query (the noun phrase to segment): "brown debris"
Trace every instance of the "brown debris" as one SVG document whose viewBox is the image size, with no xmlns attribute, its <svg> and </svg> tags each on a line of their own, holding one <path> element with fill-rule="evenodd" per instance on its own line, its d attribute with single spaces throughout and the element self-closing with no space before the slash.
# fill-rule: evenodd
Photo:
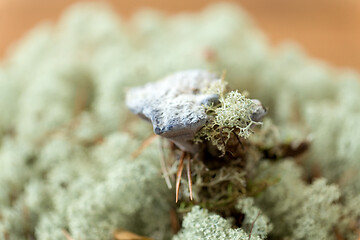
<svg viewBox="0 0 360 240">
<path fill-rule="evenodd" d="M 114 239 L 117 240 L 153 240 L 152 238 L 141 236 L 135 234 L 124 230 L 116 230 L 114 234 Z"/>
<path fill-rule="evenodd" d="M 171 208 L 170 211 L 170 221 L 172 230 L 175 235 L 178 231 L 179 231 L 181 227 L 179 219 L 175 209 L 173 208 Z"/>
<path fill-rule="evenodd" d="M 136 159 L 144 150 L 145 149 L 159 136 L 157 135 L 153 135 L 151 136 L 143 142 L 139 148 L 134 152 L 132 154 L 132 159 Z"/>
<path fill-rule="evenodd" d="M 183 168 L 183 164 L 185 156 L 185 152 L 183 151 L 180 157 L 180 161 L 177 172 L 176 177 L 176 203 L 178 202 L 179 192 L 181 180 L 181 177 Z"/>
<path fill-rule="evenodd" d="M 63 229 L 62 231 L 66 239 L 67 240 L 74 240 L 70 234 L 67 230 Z"/>
</svg>

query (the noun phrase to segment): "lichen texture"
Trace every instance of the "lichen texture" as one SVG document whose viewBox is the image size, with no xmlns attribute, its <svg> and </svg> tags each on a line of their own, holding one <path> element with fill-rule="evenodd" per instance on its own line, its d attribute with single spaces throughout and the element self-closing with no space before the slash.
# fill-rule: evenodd
<svg viewBox="0 0 360 240">
<path fill-rule="evenodd" d="M 34 239 L 39 240 L 119 240 L 114 233 L 121 231 L 156 240 L 265 239 L 337 240 L 344 239 L 357 240 L 360 236 L 360 77 L 355 71 L 339 70 L 310 58 L 296 45 L 287 43 L 273 48 L 251 20 L 238 6 L 227 4 L 210 5 L 200 12 L 170 16 L 152 10 L 140 11 L 125 22 L 109 8 L 99 3 L 80 3 L 66 10 L 56 23 L 45 23 L 36 27 L 17 43 L 0 62 L 0 240 Z M 182 174 L 179 202 L 175 203 L 174 178 L 182 155 L 191 168 L 193 201 L 189 199 L 188 179 Z M 175 139 L 173 135 L 185 130 L 187 138 Z M 153 123 L 154 127 L 131 112 L 129 106 L 132 111 Z M 150 95 L 146 88 L 155 89 Z"/>
</svg>

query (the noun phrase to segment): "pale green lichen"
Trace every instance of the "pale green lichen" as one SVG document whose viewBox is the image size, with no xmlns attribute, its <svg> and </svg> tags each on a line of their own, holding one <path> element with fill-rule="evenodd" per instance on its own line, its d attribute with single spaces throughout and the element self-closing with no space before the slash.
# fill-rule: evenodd
<svg viewBox="0 0 360 240">
<path fill-rule="evenodd" d="M 233 91 L 228 93 L 224 99 L 220 99 L 221 106 L 215 110 L 215 124 L 219 125 L 220 128 L 234 128 L 239 130 L 238 134 L 240 137 L 247 138 L 249 137 L 251 133 L 250 128 L 253 124 L 257 124 L 251 118 L 255 104 L 249 99 L 237 91 Z"/>
<path fill-rule="evenodd" d="M 254 199 L 247 197 L 249 198 L 244 198 L 239 200 L 236 206 L 236 209 L 243 213 L 245 217 L 242 223 L 242 228 L 249 234 L 251 233 L 255 235 L 260 237 L 261 239 L 265 239 L 272 230 L 274 226 L 270 223 L 270 219 L 265 215 L 262 212 L 254 203 Z"/>
<path fill-rule="evenodd" d="M 250 235 L 240 228 L 236 229 L 231 229 L 231 221 L 225 219 L 216 214 L 210 213 L 205 209 L 195 206 L 189 214 L 185 217 L 182 225 L 182 229 L 177 235 L 173 237 L 173 240 L 185 240 L 189 239 L 200 240 L 250 240 L 248 239 L 256 240 L 260 240 L 265 238 L 261 238 L 255 234 L 252 234 L 250 238 L 249 236 Z"/>
<path fill-rule="evenodd" d="M 232 133 L 241 138 L 248 138 L 252 133 L 251 126 L 262 124 L 251 119 L 256 104 L 250 99 L 247 98 L 236 90 L 225 94 L 225 96 L 220 96 L 220 102 L 219 106 L 211 106 L 207 108 L 208 113 L 211 117 L 208 123 L 199 131 L 195 137 L 195 142 L 202 142 L 202 138 L 212 142 L 213 145 L 217 146 L 220 151 L 225 152 L 225 147 L 227 142 L 230 138 Z"/>
<path fill-rule="evenodd" d="M 279 136 L 264 142 L 263 146 L 271 147 L 280 139 L 311 136 L 313 140 L 307 153 L 299 158 L 274 163 L 262 160 L 260 170 L 254 167 L 251 176 L 265 185 L 254 198 L 255 204 L 270 219 L 273 229 L 269 234 L 279 239 L 333 239 L 337 233 L 345 239 L 358 239 L 360 177 L 359 150 L 360 79 L 357 73 L 332 69 L 324 64 L 310 59 L 297 47 L 288 44 L 272 50 L 262 34 L 258 32 L 245 13 L 233 5 L 213 5 L 200 13 L 169 17 L 152 11 L 139 13 L 126 24 L 106 7 L 96 4 L 78 4 L 66 13 L 57 25 L 45 24 L 30 32 L 2 62 L 0 70 L 0 239 L 64 239 L 64 229 L 72 236 L 87 239 L 111 239 L 111 230 L 123 228 L 159 239 L 170 239 L 169 211 L 172 204 L 173 191 L 167 189 L 158 169 L 160 156 L 158 144 L 152 144 L 136 159 L 131 159 L 131 153 L 137 149 L 145 138 L 151 135 L 151 128 L 131 117 L 124 104 L 125 91 L 129 87 L 158 79 L 178 70 L 201 68 L 216 72 L 227 71 L 226 79 L 233 89 L 245 89 L 270 109 L 269 115 L 285 137 Z M 186 218 L 177 239 L 217 239 L 217 237 L 248 239 L 247 227 L 253 219 L 252 207 L 243 207 L 241 211 L 248 214 L 249 219 L 245 218 L 244 229 L 232 229 L 228 221 L 203 209 L 196 208 Z M 221 110 L 225 115 L 217 121 L 227 127 L 238 113 L 231 107 Z M 246 99 L 234 92 L 228 103 L 238 103 L 246 109 Z M 219 135 L 206 133 L 221 148 Z M 237 123 L 246 130 L 249 122 L 243 120 Z M 226 92 L 223 87 L 219 90 L 213 89 L 214 93 Z M 323 180 L 313 181 L 320 176 L 327 179 L 328 184 Z M 254 232 L 260 223 L 259 218 L 254 224 Z M 242 136 L 247 136 L 252 131 L 244 131 Z"/>
<path fill-rule="evenodd" d="M 316 180 L 312 185 L 305 185 L 301 178 L 301 171 L 292 161 L 284 161 L 271 166 L 267 163 L 260 168 L 261 172 L 258 177 L 278 176 L 281 179 L 280 182 L 269 187 L 257 200 L 257 204 L 270 219 L 274 226 L 273 235 L 278 237 L 283 236 L 291 237 L 291 239 L 330 239 L 334 234 L 332 231 L 339 219 L 341 206 L 338 202 L 340 195 L 338 187 L 326 184 L 326 180 L 322 179 Z"/>
</svg>

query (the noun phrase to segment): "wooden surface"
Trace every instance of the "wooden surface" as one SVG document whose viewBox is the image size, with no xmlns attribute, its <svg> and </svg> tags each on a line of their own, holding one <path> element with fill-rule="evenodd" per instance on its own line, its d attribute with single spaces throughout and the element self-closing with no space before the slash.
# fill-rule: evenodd
<svg viewBox="0 0 360 240">
<path fill-rule="evenodd" d="M 234 1 L 244 7 L 252 16 L 257 24 L 267 35 L 273 45 L 286 40 L 292 40 L 298 42 L 311 55 L 317 58 L 322 59 L 341 67 L 352 67 L 360 70 L 360 0 L 354 0 L 242 0 Z M 0 59 L 4 56 L 7 48 L 27 31 L 43 20 L 56 20 L 64 9 L 76 0 L 0 0 Z M 115 9 L 118 13 L 126 17 L 130 16 L 133 12 L 140 8 L 149 7 L 162 10 L 171 14 L 183 11 L 198 11 L 211 2 L 218 2 L 214 0 L 184 0 L 180 1 L 160 0 L 107 0 Z"/>
</svg>

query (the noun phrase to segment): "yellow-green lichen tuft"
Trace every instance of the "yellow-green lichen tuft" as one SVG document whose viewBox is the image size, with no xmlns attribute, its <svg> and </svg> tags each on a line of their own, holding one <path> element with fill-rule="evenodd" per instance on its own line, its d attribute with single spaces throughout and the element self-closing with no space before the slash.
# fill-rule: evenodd
<svg viewBox="0 0 360 240">
<path fill-rule="evenodd" d="M 207 112 L 211 116 L 209 122 L 196 134 L 194 141 L 197 142 L 202 142 L 204 139 L 212 142 L 220 151 L 225 152 L 225 147 L 227 142 L 233 133 L 237 137 L 244 138 L 248 138 L 252 133 L 251 127 L 254 125 L 258 125 L 262 123 L 252 120 L 252 115 L 256 106 L 255 103 L 244 95 L 235 90 L 228 93 L 220 97 L 220 105 L 208 107 Z"/>
</svg>

